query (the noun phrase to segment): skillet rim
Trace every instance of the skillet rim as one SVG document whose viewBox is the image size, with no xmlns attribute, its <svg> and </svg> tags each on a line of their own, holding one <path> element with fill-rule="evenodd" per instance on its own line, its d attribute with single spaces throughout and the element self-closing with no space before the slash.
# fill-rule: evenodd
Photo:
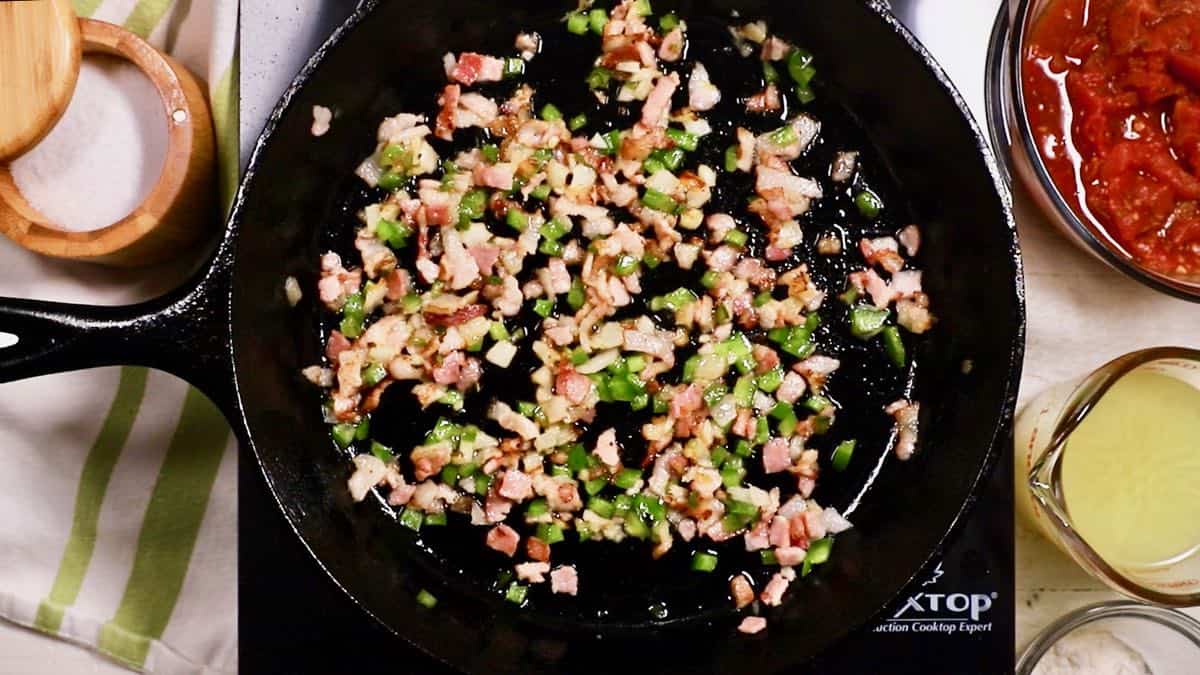
<svg viewBox="0 0 1200 675">
<path fill-rule="evenodd" d="M 954 84 L 929 52 L 912 33 L 891 11 L 887 0 L 860 0 L 864 6 L 903 41 L 952 101 L 969 128 L 974 147 L 986 169 L 999 200 L 1005 226 L 1008 230 L 1006 260 L 1012 264 L 1013 278 L 1012 295 L 1015 324 L 1005 370 L 1002 396 L 999 401 L 998 422 L 991 434 L 977 471 L 972 477 L 967 495 L 934 546 L 898 589 L 868 618 L 861 623 L 847 626 L 828 642 L 832 645 L 883 616 L 959 532 L 978 499 L 980 486 L 991 473 L 1004 453 L 1003 440 L 1010 436 L 1023 364 L 1027 319 L 1024 269 L 1010 186 L 982 129 Z M 283 92 L 265 122 L 255 142 L 230 211 L 225 239 L 233 245 L 228 265 L 231 282 L 227 285 L 226 312 L 232 327 L 236 261 L 236 244 L 246 203 L 246 194 L 257 176 L 262 158 L 282 119 L 291 110 L 299 93 L 333 50 L 386 0 L 360 0 L 356 7 L 312 55 Z M 226 354 L 233 365 L 232 371 L 237 431 L 251 451 L 260 474 L 266 482 L 271 498 L 309 556 L 329 579 L 359 610 L 390 633 L 440 663 L 452 665 L 420 643 L 414 641 L 368 608 L 342 583 L 315 552 L 290 515 L 265 468 L 242 402 L 241 381 L 237 366 L 235 340 L 229 339 Z"/>
</svg>

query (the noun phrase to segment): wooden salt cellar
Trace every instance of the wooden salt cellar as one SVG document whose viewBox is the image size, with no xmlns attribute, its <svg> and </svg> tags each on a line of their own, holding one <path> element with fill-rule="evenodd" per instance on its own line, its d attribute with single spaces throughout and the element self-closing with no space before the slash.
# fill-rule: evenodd
<svg viewBox="0 0 1200 675">
<path fill-rule="evenodd" d="M 0 42 L 4 53 L 0 63 L 0 232 L 25 248 L 45 255 L 89 261 L 123 268 L 154 264 L 183 253 L 209 235 L 219 221 L 214 207 L 215 153 L 211 115 L 201 86 L 191 72 L 135 35 L 111 23 L 75 18 L 68 0 L 41 0 L 34 2 L 0 2 Z M 16 187 L 8 163 L 38 143 L 61 117 L 73 92 L 79 72 L 81 53 L 104 53 L 131 61 L 150 79 L 161 98 L 168 127 L 166 154 L 159 178 L 143 202 L 119 222 L 94 231 L 70 232 L 56 225 L 35 210 Z"/>
</svg>

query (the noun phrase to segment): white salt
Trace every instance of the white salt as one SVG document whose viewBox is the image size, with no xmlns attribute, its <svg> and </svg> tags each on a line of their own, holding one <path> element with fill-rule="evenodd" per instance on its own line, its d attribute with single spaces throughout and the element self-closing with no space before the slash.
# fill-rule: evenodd
<svg viewBox="0 0 1200 675">
<path fill-rule="evenodd" d="M 115 57 L 90 54 L 84 57 L 74 95 L 64 114 L 49 134 L 34 148 L 10 164 L 16 185 L 32 206 L 54 224 L 72 232 L 101 229 L 124 218 L 149 194 L 163 167 L 167 142 L 167 125 L 162 103 L 152 82 L 132 63 Z"/>
</svg>

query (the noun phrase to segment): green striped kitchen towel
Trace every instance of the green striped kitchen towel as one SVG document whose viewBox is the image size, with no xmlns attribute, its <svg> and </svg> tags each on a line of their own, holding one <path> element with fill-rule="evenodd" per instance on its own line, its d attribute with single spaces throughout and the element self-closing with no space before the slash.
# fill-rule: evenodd
<svg viewBox="0 0 1200 675">
<path fill-rule="evenodd" d="M 160 372 L 128 367 L 63 374 L 0 386 L 0 618 L 100 652 L 131 669 L 151 673 L 232 673 L 237 671 L 237 446 L 224 419 L 206 398 L 180 380 Z M 73 0 L 77 14 L 122 25 L 170 53 L 207 83 L 217 134 L 221 198 L 228 205 L 237 183 L 237 33 L 237 0 Z M 36 257 L 0 239 L 0 295 L 111 305 L 141 299 L 154 274 L 178 278 L 178 271 L 118 272 Z M 0 622 L 0 664 L 5 651 L 3 631 L 23 630 Z M 44 672 L 59 672 L 50 663 Z"/>
</svg>

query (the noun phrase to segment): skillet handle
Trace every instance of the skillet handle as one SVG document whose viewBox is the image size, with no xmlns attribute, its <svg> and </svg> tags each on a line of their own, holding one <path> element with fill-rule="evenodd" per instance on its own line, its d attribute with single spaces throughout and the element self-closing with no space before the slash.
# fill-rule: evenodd
<svg viewBox="0 0 1200 675">
<path fill-rule="evenodd" d="M 235 412 L 227 305 L 228 273 L 219 261 L 201 271 L 197 278 L 182 289 L 152 301 L 135 305 L 108 307 L 37 301 L 0 297 L 0 383 L 60 372 L 112 365 L 139 365 L 162 370 L 183 378 L 207 395 L 230 418 Z"/>
</svg>

